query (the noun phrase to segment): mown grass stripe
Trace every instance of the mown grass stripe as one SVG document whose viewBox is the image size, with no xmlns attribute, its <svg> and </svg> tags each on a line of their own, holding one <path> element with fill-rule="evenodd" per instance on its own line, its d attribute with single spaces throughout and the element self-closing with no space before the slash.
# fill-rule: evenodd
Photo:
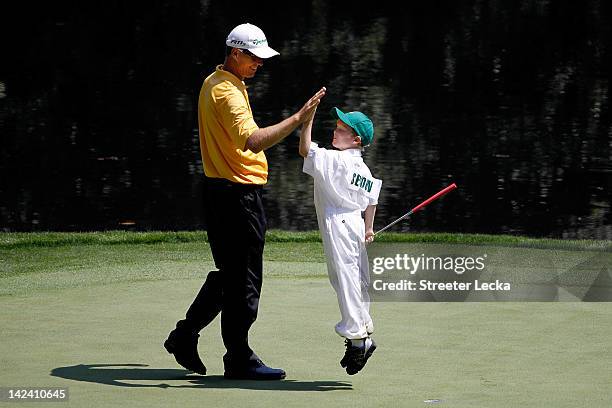
<svg viewBox="0 0 612 408">
<path fill-rule="evenodd" d="M 22 233 L 0 233 L 0 249 L 6 249 L 36 247 L 54 247 L 88 245 L 121 245 L 196 242 L 208 242 L 207 233 L 203 231 L 158 231 L 144 232 L 122 231 L 103 231 L 101 232 L 44 232 Z M 519 236 L 451 233 L 385 233 L 375 238 L 379 242 L 426 243 L 474 245 L 497 245 L 549 249 L 592 250 L 610 251 L 612 247 L 612 241 L 542 239 Z M 322 242 L 318 231 L 295 232 L 291 231 L 269 230 L 266 237 L 267 242 Z"/>
</svg>

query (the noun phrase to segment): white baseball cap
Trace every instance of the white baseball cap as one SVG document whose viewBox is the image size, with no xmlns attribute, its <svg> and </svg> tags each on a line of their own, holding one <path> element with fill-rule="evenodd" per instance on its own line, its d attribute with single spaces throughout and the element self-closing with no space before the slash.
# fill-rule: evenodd
<svg viewBox="0 0 612 408">
<path fill-rule="evenodd" d="M 246 49 L 255 55 L 264 59 L 279 55 L 280 53 L 268 46 L 266 37 L 263 31 L 256 26 L 248 23 L 237 25 L 231 32 L 230 32 L 226 40 L 226 45 L 235 48 Z"/>
</svg>

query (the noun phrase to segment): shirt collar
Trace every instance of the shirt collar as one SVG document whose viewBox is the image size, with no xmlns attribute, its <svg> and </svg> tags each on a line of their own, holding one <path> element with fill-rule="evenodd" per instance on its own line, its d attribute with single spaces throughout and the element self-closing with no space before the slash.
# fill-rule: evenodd
<svg viewBox="0 0 612 408">
<path fill-rule="evenodd" d="M 341 154 L 346 155 L 352 157 L 361 157 L 362 155 L 361 149 L 355 148 L 348 148 L 350 149 L 340 150 Z"/>
<path fill-rule="evenodd" d="M 216 66 L 216 71 L 217 73 L 224 76 L 226 78 L 231 82 L 238 87 L 242 88 L 246 88 L 246 87 L 245 83 L 233 74 L 230 72 L 223 69 L 223 65 L 221 64 Z"/>
</svg>

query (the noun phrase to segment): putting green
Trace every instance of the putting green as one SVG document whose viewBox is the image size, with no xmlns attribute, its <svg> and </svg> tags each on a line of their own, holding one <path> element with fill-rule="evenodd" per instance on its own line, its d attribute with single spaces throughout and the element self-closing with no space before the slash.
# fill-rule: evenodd
<svg viewBox="0 0 612 408">
<path fill-rule="evenodd" d="M 280 382 L 227 381 L 222 378 L 222 348 L 218 320 L 202 332 L 199 351 L 209 370 L 209 376 L 194 375 L 180 368 L 161 345 L 177 319 L 181 318 L 202 283 L 199 270 L 206 272 L 211 266 L 209 254 L 198 255 L 201 244 L 166 245 L 37 249 L 34 253 L 1 253 L 3 265 L 12 264 L 11 274 L 6 267 L 0 280 L 4 295 L 0 297 L 0 356 L 1 362 L 0 387 L 68 387 L 70 400 L 53 405 L 82 407 L 133 406 L 237 407 L 244 406 L 384 406 L 515 407 L 520 406 L 607 407 L 612 399 L 612 303 L 374 303 L 372 309 L 379 348 L 361 373 L 349 377 L 338 364 L 344 350 L 342 339 L 332 332 L 339 314 L 334 294 L 325 276 L 325 265 L 320 262 L 268 261 L 259 317 L 251 332 L 251 345 L 268 364 L 286 369 L 288 378 Z M 45 259 L 45 264 L 35 269 L 36 259 Z M 14 256 L 26 263 L 16 267 Z M 36 272 L 24 271 L 29 264 Z"/>
</svg>

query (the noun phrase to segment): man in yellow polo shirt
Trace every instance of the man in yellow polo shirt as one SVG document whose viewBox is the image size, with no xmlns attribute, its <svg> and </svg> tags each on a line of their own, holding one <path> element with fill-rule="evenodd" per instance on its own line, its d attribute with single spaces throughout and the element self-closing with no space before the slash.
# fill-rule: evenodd
<svg viewBox="0 0 612 408">
<path fill-rule="evenodd" d="M 180 320 L 163 345 L 182 367 L 204 375 L 207 371 L 197 352 L 198 333 L 221 312 L 221 333 L 227 352 L 224 356 L 225 377 L 235 379 L 274 380 L 286 377 L 284 370 L 267 367 L 248 345 L 248 331 L 256 318 L 262 284 L 263 254 L 266 226 L 266 220 L 261 198 L 262 185 L 267 182 L 268 166 L 264 150 L 280 142 L 311 116 L 325 93 L 325 88 L 321 88 L 299 111 L 275 125 L 261 128 L 255 123 L 244 80 L 253 77 L 264 60 L 280 54 L 268 46 L 263 30 L 249 23 L 239 25 L 232 30 L 226 39 L 226 57 L 223 65 L 219 65 L 213 73 L 206 78 L 200 92 L 198 114 L 201 151 L 206 178 L 207 192 L 205 196 L 208 236 L 217 271 L 211 271 L 188 311 L 184 320 Z"/>
</svg>

